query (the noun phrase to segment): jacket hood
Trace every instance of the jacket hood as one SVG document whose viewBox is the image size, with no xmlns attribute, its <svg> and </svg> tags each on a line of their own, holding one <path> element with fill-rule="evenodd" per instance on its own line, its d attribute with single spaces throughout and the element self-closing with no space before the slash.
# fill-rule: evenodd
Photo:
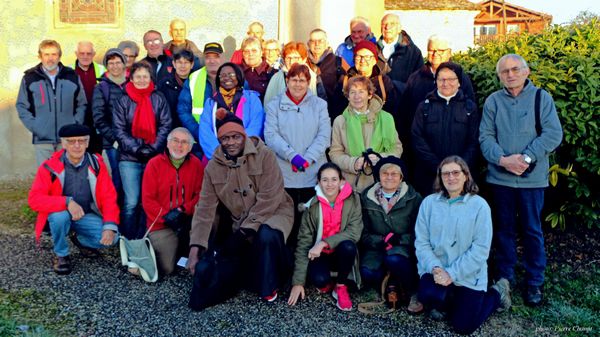
<svg viewBox="0 0 600 337">
<path fill-rule="evenodd" d="M 339 200 L 345 200 L 351 196 L 353 192 L 352 188 L 350 183 L 346 182 L 341 186 L 340 191 L 337 197 L 336 196 L 336 201 Z M 311 205 L 317 202 L 318 200 L 316 199 L 324 200 L 325 202 L 329 202 L 326 197 L 322 191 L 321 187 L 317 184 L 315 187 L 316 194 L 316 198 L 312 198 L 310 202 Z"/>
</svg>

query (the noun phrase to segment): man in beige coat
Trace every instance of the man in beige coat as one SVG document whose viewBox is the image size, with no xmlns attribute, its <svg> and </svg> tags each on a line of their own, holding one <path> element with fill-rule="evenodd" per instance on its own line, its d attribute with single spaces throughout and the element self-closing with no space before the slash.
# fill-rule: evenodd
<svg viewBox="0 0 600 337">
<path fill-rule="evenodd" d="M 200 310 L 221 302 L 234 295 L 239 288 L 247 288 L 257 292 L 262 299 L 272 303 L 277 297 L 278 287 L 291 272 L 291 254 L 284 245 L 293 225 L 293 201 L 284 190 L 282 175 L 273 152 L 257 137 L 247 137 L 241 120 L 232 114 L 217 111 L 217 137 L 220 144 L 205 170 L 202 190 L 192 222 L 188 268 L 195 276 L 190 302 L 191 309 Z M 209 251 L 201 257 L 203 251 Z"/>
</svg>

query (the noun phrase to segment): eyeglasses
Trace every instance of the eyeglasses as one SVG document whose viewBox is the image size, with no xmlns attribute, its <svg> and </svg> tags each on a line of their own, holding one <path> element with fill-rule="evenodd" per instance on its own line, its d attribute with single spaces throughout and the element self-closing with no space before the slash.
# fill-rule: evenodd
<svg viewBox="0 0 600 337">
<path fill-rule="evenodd" d="M 88 143 L 89 139 L 88 138 L 85 138 L 81 139 L 65 139 L 68 145 L 73 146 L 77 144 L 80 145 L 85 145 Z"/>
<path fill-rule="evenodd" d="M 518 74 L 523 68 L 524 67 L 512 67 L 512 68 L 500 70 L 500 74 L 505 76 L 509 74 L 510 73 Z"/>
<path fill-rule="evenodd" d="M 241 52 L 246 55 L 252 54 L 256 54 L 260 53 L 260 50 L 258 49 L 245 49 Z"/>
<path fill-rule="evenodd" d="M 303 84 L 308 83 L 308 80 L 304 78 L 293 77 L 295 78 L 290 78 L 288 81 L 293 84 Z"/>
<path fill-rule="evenodd" d="M 279 51 L 279 49 L 275 48 L 268 48 L 264 49 L 264 52 L 267 53 L 278 53 Z"/>
<path fill-rule="evenodd" d="M 299 56 L 287 56 L 286 58 L 285 56 L 285 61 L 292 62 L 301 60 L 301 57 Z"/>
<path fill-rule="evenodd" d="M 308 43 L 317 44 L 325 44 L 327 40 L 325 39 L 312 39 L 308 41 L 310 42 Z"/>
<path fill-rule="evenodd" d="M 442 177 L 442 178 L 447 179 L 450 177 L 454 177 L 454 178 L 459 176 L 459 175 L 464 172 L 461 170 L 455 170 L 451 171 L 441 172 L 440 173 Z"/>
<path fill-rule="evenodd" d="M 181 140 L 177 138 L 172 138 L 167 141 L 169 141 L 179 145 L 183 145 L 185 146 L 190 144 L 191 143 L 187 140 Z"/>
<path fill-rule="evenodd" d="M 440 78 L 436 79 L 436 82 L 441 84 L 448 83 L 456 83 L 457 80 L 458 82 L 458 78 L 456 77 L 454 78 Z"/>
<path fill-rule="evenodd" d="M 450 50 L 451 49 L 430 49 L 432 50 L 428 50 L 428 54 L 442 54 Z"/>
<path fill-rule="evenodd" d="M 355 55 L 355 60 L 357 60 L 359 62 L 366 61 L 364 62 L 369 62 L 373 60 L 374 58 L 374 56 L 372 55 Z"/>
<path fill-rule="evenodd" d="M 139 55 L 128 54 L 130 55 L 126 54 L 124 55 L 128 58 L 134 58 L 134 59 Z"/>
<path fill-rule="evenodd" d="M 233 140 L 234 141 L 238 142 L 242 140 L 244 137 L 244 136 L 238 133 L 236 133 L 230 136 L 223 136 L 219 138 L 219 142 L 222 143 L 226 143 Z"/>
<path fill-rule="evenodd" d="M 162 40 L 157 38 L 158 39 L 150 40 L 146 41 L 145 43 L 151 45 L 157 45 L 162 44 Z"/>
<path fill-rule="evenodd" d="M 123 65 L 123 62 L 119 61 L 110 61 L 112 62 L 107 62 L 107 66 L 109 67 L 114 66 L 119 66 Z"/>
<path fill-rule="evenodd" d="M 381 171 L 380 176 L 385 177 L 397 178 L 402 177 L 402 174 L 398 172 L 382 172 Z"/>
<path fill-rule="evenodd" d="M 237 77 L 236 73 L 234 72 L 230 73 L 220 73 L 219 76 L 221 78 L 227 78 L 236 79 Z"/>
</svg>

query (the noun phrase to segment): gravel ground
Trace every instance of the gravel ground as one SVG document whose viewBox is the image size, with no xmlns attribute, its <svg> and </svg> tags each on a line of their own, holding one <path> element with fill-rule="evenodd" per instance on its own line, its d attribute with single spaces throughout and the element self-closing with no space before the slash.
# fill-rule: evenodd
<svg viewBox="0 0 600 337">
<path fill-rule="evenodd" d="M 76 248 L 72 249 L 73 271 L 69 276 L 58 276 L 53 271 L 50 263 L 52 256 L 52 244 L 48 235 L 42 238 L 41 248 L 37 248 L 31 235 L 0 233 L 0 285 L 3 290 L 14 291 L 33 289 L 41 293 L 61 310 L 56 320 L 74 318 L 60 334 L 84 336 L 454 336 L 447 325 L 432 321 L 423 315 L 414 317 L 402 311 L 387 315 L 367 316 L 354 310 L 348 313 L 338 310 L 330 296 L 320 295 L 313 289 L 309 289 L 306 300 L 291 308 L 286 305 L 286 293 L 271 304 L 260 302 L 255 295 L 243 291 L 233 299 L 200 312 L 192 312 L 187 305 L 192 278 L 185 270 L 181 270 L 175 275 L 164 278 L 153 284 L 145 283 L 141 279 L 130 274 L 121 266 L 117 247 L 105 250 L 102 257 L 95 259 L 82 258 Z M 486 336 L 522 336 L 531 328 L 528 323 L 518 320 L 510 314 L 493 315 L 475 334 Z M 366 298 L 367 294 L 363 291 L 359 296 Z M 354 300 L 358 295 L 352 294 Z"/>
</svg>

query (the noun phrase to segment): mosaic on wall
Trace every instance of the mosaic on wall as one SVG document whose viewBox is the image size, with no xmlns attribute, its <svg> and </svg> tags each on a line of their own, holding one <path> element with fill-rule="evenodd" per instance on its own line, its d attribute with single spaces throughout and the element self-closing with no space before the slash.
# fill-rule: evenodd
<svg viewBox="0 0 600 337">
<path fill-rule="evenodd" d="M 121 0 L 58 0 L 54 2 L 54 22 L 55 28 L 63 28 L 72 27 L 78 25 L 99 25 L 109 27 L 114 27 L 118 26 L 121 12 L 120 8 L 121 4 Z"/>
</svg>

